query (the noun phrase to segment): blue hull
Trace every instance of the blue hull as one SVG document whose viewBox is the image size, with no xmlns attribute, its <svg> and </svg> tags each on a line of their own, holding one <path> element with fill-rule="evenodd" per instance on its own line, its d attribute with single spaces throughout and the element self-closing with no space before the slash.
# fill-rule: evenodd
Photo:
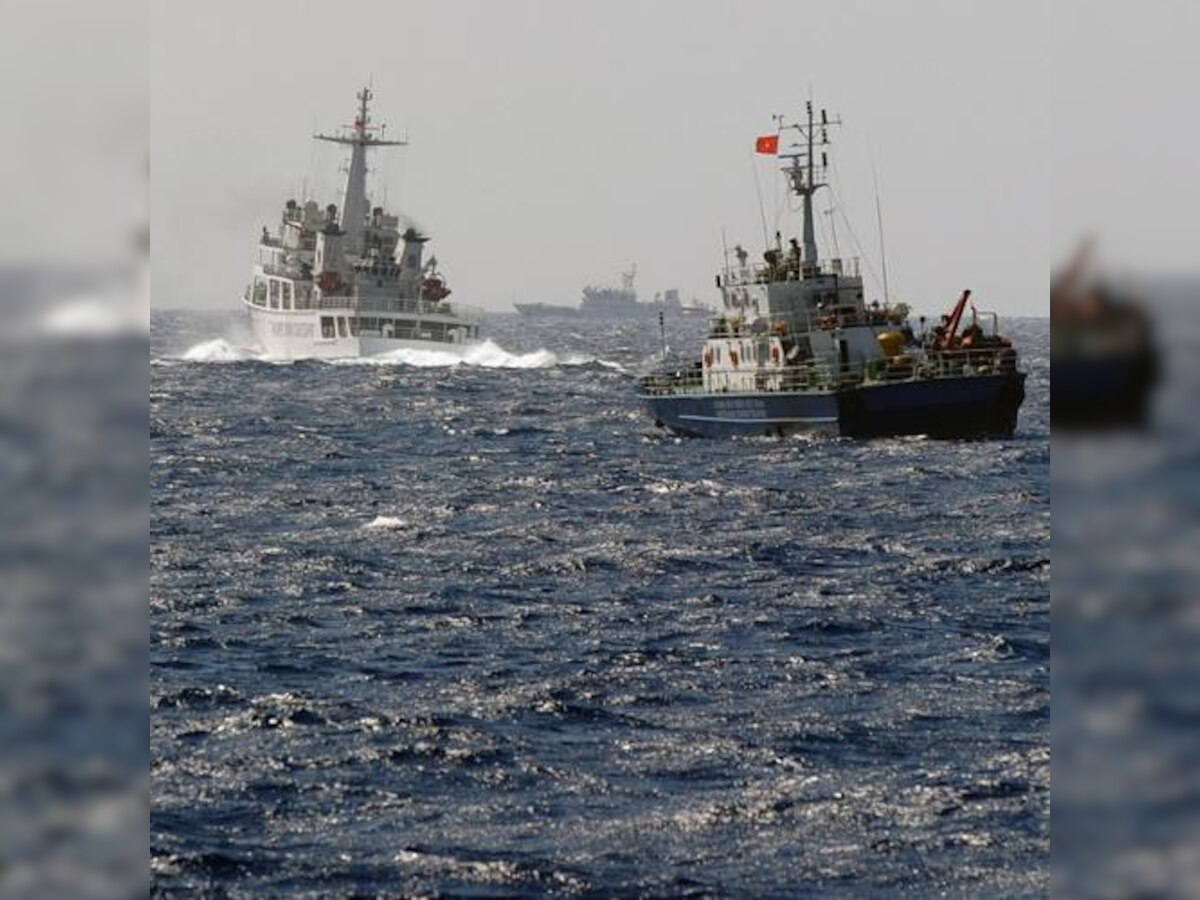
<svg viewBox="0 0 1200 900">
<path fill-rule="evenodd" d="M 1024 373 L 1017 373 L 883 383 L 822 392 L 760 392 L 737 394 L 642 394 L 642 400 L 658 425 L 680 434 L 711 437 L 781 435 L 803 432 L 823 432 L 861 438 L 921 434 L 945 439 L 1011 435 L 1015 429 L 1018 410 L 1024 398 Z"/>
</svg>

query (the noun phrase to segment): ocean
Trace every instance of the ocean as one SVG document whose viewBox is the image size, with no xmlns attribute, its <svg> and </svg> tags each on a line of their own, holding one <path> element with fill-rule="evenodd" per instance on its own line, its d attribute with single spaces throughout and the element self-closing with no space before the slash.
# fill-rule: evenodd
<svg viewBox="0 0 1200 900">
<path fill-rule="evenodd" d="M 1050 559 L 1049 321 L 1009 323 L 1030 379 L 1017 433 L 1011 440 L 678 439 L 658 430 L 634 400 L 634 376 L 660 349 L 657 324 L 529 321 L 497 314 L 484 321 L 490 341 L 466 366 L 416 352 L 383 362 L 275 364 L 255 357 L 238 314 L 156 312 L 151 329 L 151 866 L 154 893 L 229 896 L 1033 896 L 1049 891 Z M 703 322 L 668 322 L 668 344 L 681 350 L 698 346 Z"/>
</svg>

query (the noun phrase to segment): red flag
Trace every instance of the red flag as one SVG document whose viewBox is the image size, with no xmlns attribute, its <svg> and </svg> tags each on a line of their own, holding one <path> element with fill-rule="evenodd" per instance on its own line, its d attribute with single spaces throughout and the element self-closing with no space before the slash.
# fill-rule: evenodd
<svg viewBox="0 0 1200 900">
<path fill-rule="evenodd" d="M 755 148 L 755 152 L 759 154 L 775 155 L 778 151 L 779 138 L 778 134 L 761 136 L 756 139 Z"/>
</svg>

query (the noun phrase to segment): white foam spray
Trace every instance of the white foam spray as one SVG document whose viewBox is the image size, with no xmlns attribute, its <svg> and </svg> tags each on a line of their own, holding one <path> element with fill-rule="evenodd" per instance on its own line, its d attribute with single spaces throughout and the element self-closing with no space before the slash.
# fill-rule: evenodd
<svg viewBox="0 0 1200 900">
<path fill-rule="evenodd" d="M 482 343 L 453 349 L 401 348 L 373 356 L 327 360 L 332 365 L 406 366 L 418 368 L 450 368 L 460 366 L 506 369 L 540 369 L 594 365 L 624 371 L 620 364 L 584 354 L 559 354 L 544 348 L 526 353 L 513 353 L 488 339 Z M 260 347 L 237 344 L 224 338 L 215 338 L 195 344 L 177 358 L 189 362 L 220 363 L 251 361 L 275 362 Z"/>
</svg>

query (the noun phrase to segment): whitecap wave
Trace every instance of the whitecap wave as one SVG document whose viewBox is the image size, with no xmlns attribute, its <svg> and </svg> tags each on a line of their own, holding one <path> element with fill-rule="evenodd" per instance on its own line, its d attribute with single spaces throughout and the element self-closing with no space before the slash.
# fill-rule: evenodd
<svg viewBox="0 0 1200 900">
<path fill-rule="evenodd" d="M 453 350 L 402 348 L 369 357 L 340 359 L 330 361 L 340 365 L 403 365 L 422 368 L 444 368 L 464 365 L 483 368 L 532 369 L 594 365 L 621 368 L 618 364 L 581 354 L 560 355 L 544 348 L 526 353 L 512 353 L 489 339 L 480 344 Z"/>
<path fill-rule="evenodd" d="M 223 338 L 215 338 L 194 345 L 180 355 L 180 359 L 192 362 L 234 362 L 265 359 L 262 353 L 258 348 L 247 347 L 235 344 Z"/>
<path fill-rule="evenodd" d="M 376 517 L 372 520 L 361 527 L 365 529 L 390 529 L 407 527 L 408 523 L 399 517 L 381 516 Z"/>
<path fill-rule="evenodd" d="M 545 369 L 559 367 L 598 366 L 622 372 L 625 368 L 618 363 L 583 354 L 559 354 L 544 348 L 525 353 L 511 353 L 490 339 L 482 343 L 454 349 L 429 349 L 405 347 L 372 356 L 340 358 L 320 361 L 335 365 L 405 366 L 419 368 L 450 368 L 460 366 L 507 369 Z M 175 359 L 190 362 L 212 362 L 221 363 L 251 361 L 279 361 L 265 353 L 260 347 L 240 344 L 225 338 L 214 338 L 193 345 Z"/>
</svg>

